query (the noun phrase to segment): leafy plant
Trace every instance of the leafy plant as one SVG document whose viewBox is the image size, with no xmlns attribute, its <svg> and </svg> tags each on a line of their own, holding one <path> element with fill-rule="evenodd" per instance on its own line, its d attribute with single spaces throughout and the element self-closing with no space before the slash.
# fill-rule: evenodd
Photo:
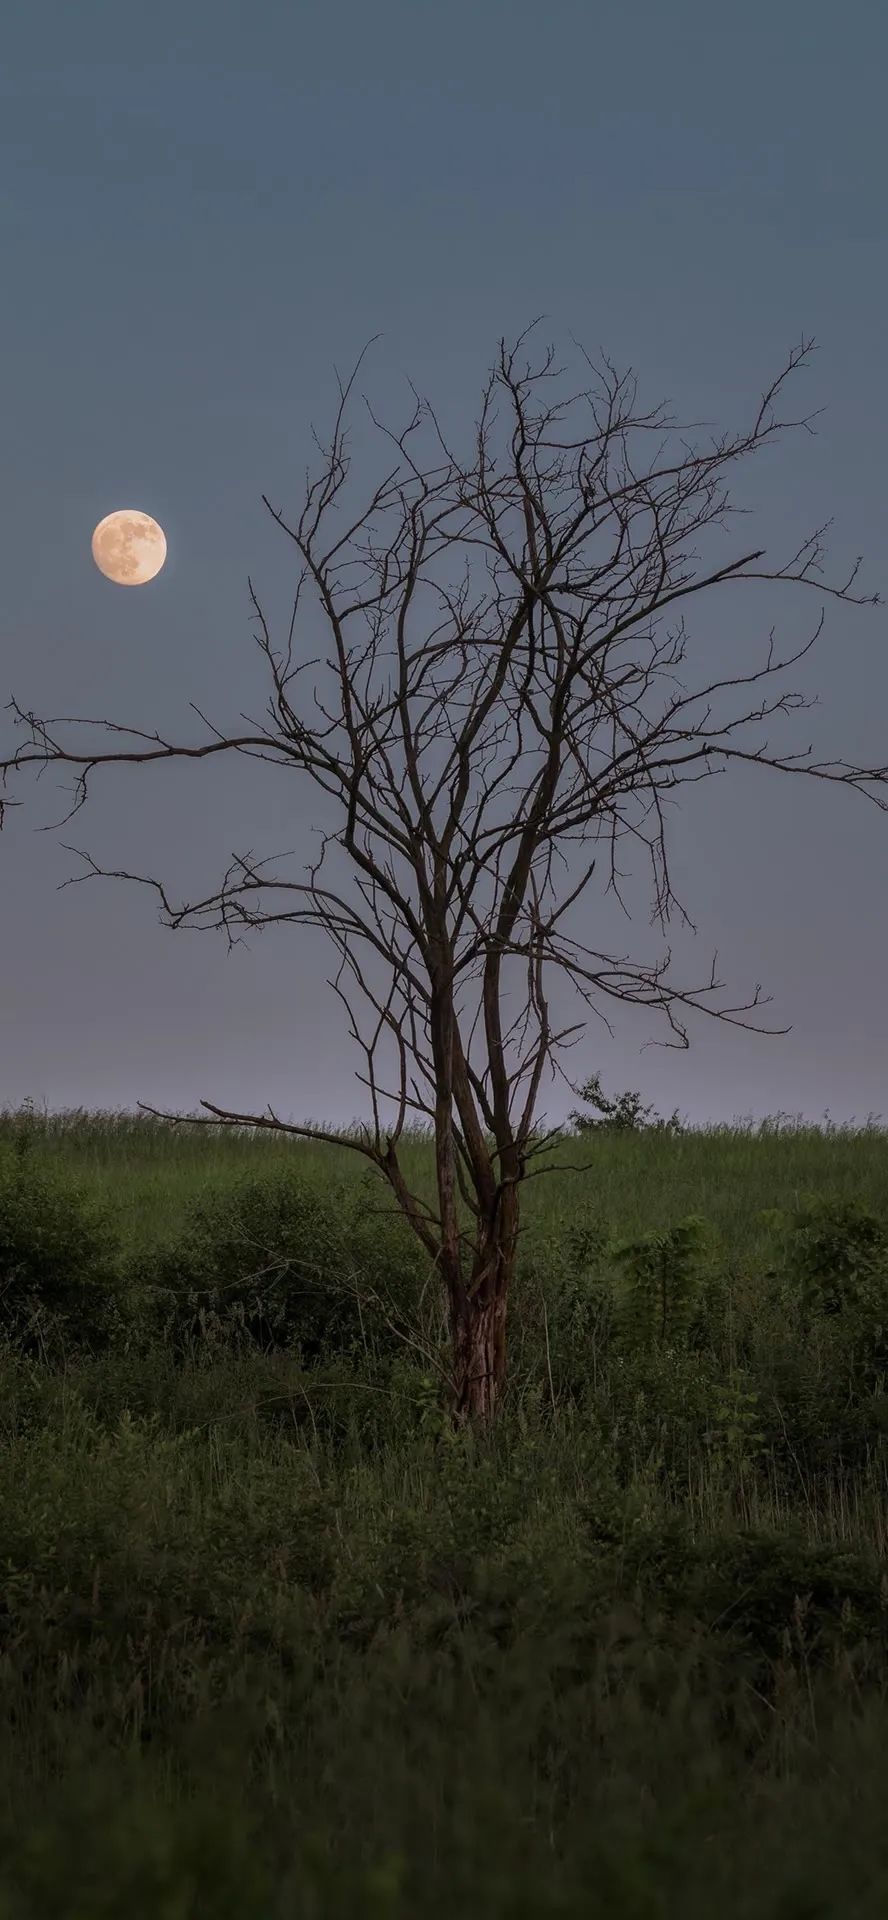
<svg viewBox="0 0 888 1920">
<path fill-rule="evenodd" d="M 766 1435 L 760 1424 L 760 1396 L 742 1369 L 732 1368 L 724 1381 L 715 1383 L 711 1390 L 711 1423 L 704 1437 L 712 1458 L 723 1462 L 732 1473 L 746 1473 L 753 1459 L 761 1453 L 765 1445 Z"/>
<path fill-rule="evenodd" d="M 801 1283 L 803 1308 L 828 1316 L 852 1310 L 878 1310 L 888 1305 L 888 1231 L 881 1219 L 855 1202 L 811 1197 L 790 1217 L 791 1245 L 790 1268 Z"/>
<path fill-rule="evenodd" d="M 343 1195 L 318 1195 L 287 1171 L 246 1177 L 207 1192 L 191 1207 L 182 1241 L 141 1255 L 132 1265 L 131 1277 L 154 1297 L 156 1329 L 175 1346 L 242 1344 L 270 1349 L 298 1344 L 310 1364 L 372 1344 L 378 1349 L 395 1341 L 384 1310 L 393 1282 L 394 1251 L 376 1234 L 374 1259 L 378 1268 L 392 1254 L 387 1273 L 366 1271 L 371 1262 L 361 1220 L 352 1217 Z M 394 1291 L 408 1293 L 414 1274 L 410 1269 L 395 1274 Z"/>
<path fill-rule="evenodd" d="M 640 1092 L 626 1091 L 616 1100 L 608 1100 L 601 1090 L 600 1075 L 594 1074 L 581 1087 L 573 1088 L 579 1097 L 594 1108 L 603 1118 L 597 1119 L 574 1110 L 568 1115 L 578 1132 L 602 1131 L 606 1132 L 649 1131 L 676 1134 L 684 1131 L 677 1108 L 668 1121 L 658 1117 L 650 1119 L 653 1109 L 651 1105 L 643 1106 Z"/>
<path fill-rule="evenodd" d="M 621 1335 L 636 1346 L 683 1344 L 704 1296 L 702 1263 L 707 1249 L 708 1224 L 700 1215 L 690 1215 L 669 1230 L 649 1233 L 615 1250 L 614 1257 L 623 1269 L 628 1286 L 617 1301 L 616 1324 Z"/>
<path fill-rule="evenodd" d="M 15 1141 L 13 1153 L 0 1156 L 0 1333 L 19 1351 L 36 1356 L 72 1346 L 102 1347 L 126 1326 L 129 1301 L 119 1279 L 116 1237 L 108 1217 L 69 1181 L 40 1165 L 30 1154 L 30 1136 L 23 1130 Z"/>
</svg>

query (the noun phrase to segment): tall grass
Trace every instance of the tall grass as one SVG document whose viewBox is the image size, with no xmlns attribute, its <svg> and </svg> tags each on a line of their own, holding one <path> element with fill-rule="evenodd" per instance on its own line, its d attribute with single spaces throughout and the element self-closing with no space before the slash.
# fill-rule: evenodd
<svg viewBox="0 0 888 1920">
<path fill-rule="evenodd" d="M 687 1211 L 703 1211 L 725 1235 L 738 1258 L 762 1241 L 755 1217 L 763 1209 L 793 1204 L 803 1192 L 827 1189 L 837 1197 L 856 1199 L 888 1214 L 888 1130 L 870 1116 L 864 1124 L 815 1126 L 781 1115 L 756 1122 L 741 1117 L 733 1126 L 706 1126 L 675 1136 L 650 1132 L 572 1137 L 543 1153 L 533 1167 L 569 1165 L 579 1171 L 529 1179 L 522 1193 L 522 1218 L 542 1230 L 554 1229 L 590 1197 L 627 1237 Z M 52 1113 L 29 1106 L 20 1111 L 0 1110 L 0 1146 L 25 1133 L 39 1144 L 41 1155 L 77 1179 L 87 1178 L 96 1196 L 112 1210 L 120 1230 L 133 1245 L 178 1226 L 195 1190 L 256 1169 L 297 1164 L 301 1176 L 322 1186 L 344 1180 L 367 1184 L 367 1162 L 349 1146 L 226 1127 L 177 1127 L 142 1113 L 88 1113 L 79 1109 Z M 426 1199 L 434 1198 L 434 1164 L 429 1142 L 421 1129 L 408 1129 L 399 1153 L 408 1181 Z"/>
<path fill-rule="evenodd" d="M 887 1139 L 877 1127 L 824 1130 L 783 1123 L 669 1135 L 597 1135 L 552 1147 L 551 1163 L 580 1169 L 530 1180 L 511 1327 L 512 1385 L 503 1420 L 490 1438 L 452 1436 L 438 1418 L 422 1355 L 376 1334 L 307 1365 L 300 1350 L 216 1339 L 183 1352 L 144 1335 L 42 1355 L 0 1350 L 0 1920 L 316 1916 L 613 1916 L 613 1920 L 875 1917 L 888 1909 L 888 1850 L 882 1769 L 888 1725 L 888 1422 L 878 1365 L 867 1374 L 842 1316 L 806 1319 L 762 1214 L 826 1194 L 888 1220 Z M 369 1204 L 363 1161 L 343 1147 L 170 1127 L 149 1117 L 35 1114 L 0 1116 L 0 1157 L 20 1154 L 107 1208 L 123 1267 L 144 1273 L 188 1232 L 194 1200 L 235 1191 L 242 1178 L 298 1179 L 316 1195 L 352 1193 L 355 1232 Z M 628 1255 L 617 1286 L 613 1251 L 696 1215 L 708 1222 L 695 1333 L 667 1323 L 662 1338 L 616 1313 L 643 1268 Z M 417 1137 L 403 1151 L 408 1178 L 432 1197 L 430 1144 Z M 358 1280 L 374 1252 L 367 1237 L 348 1242 Z M 379 1217 L 380 1259 L 396 1246 Z"/>
</svg>

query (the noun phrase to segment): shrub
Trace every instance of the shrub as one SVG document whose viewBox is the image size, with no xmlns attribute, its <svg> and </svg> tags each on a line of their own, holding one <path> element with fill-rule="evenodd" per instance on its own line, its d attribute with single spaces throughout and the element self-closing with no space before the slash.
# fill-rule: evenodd
<svg viewBox="0 0 888 1920">
<path fill-rule="evenodd" d="M 884 1569 L 875 1555 L 827 1542 L 809 1542 L 793 1531 L 779 1536 L 753 1529 L 742 1529 L 728 1536 L 711 1536 L 697 1558 L 697 1567 L 685 1593 L 696 1611 L 742 1637 L 763 1661 L 757 1678 L 765 1685 L 773 1672 L 772 1663 L 799 1654 L 809 1668 L 830 1660 L 841 1647 L 855 1647 L 884 1673 L 888 1644 L 888 1617 L 885 1604 Z"/>
<path fill-rule="evenodd" d="M 613 1282 L 606 1268 L 610 1231 L 608 1224 L 595 1206 L 578 1207 L 565 1233 L 538 1235 L 520 1249 L 510 1316 L 511 1377 L 514 1384 L 524 1371 L 534 1386 L 542 1386 L 545 1400 L 552 1391 L 559 1400 L 583 1401 L 594 1383 L 597 1354 L 607 1348 L 613 1308 Z"/>
<path fill-rule="evenodd" d="M 631 1349 L 612 1357 L 600 1403 L 612 1457 L 622 1484 L 631 1484 L 637 1474 L 686 1483 L 689 1456 L 705 1445 L 710 1450 L 720 1429 L 718 1394 L 721 1374 L 713 1355 L 688 1350 L 686 1346 L 659 1343 L 648 1348 Z"/>
<path fill-rule="evenodd" d="M 374 1227 L 372 1256 L 363 1243 L 363 1228 L 351 1219 L 346 1191 L 320 1194 L 285 1170 L 259 1176 L 247 1176 L 208 1192 L 192 1205 L 181 1241 L 139 1256 L 130 1266 L 131 1279 L 153 1295 L 155 1331 L 179 1350 L 195 1345 L 245 1345 L 273 1349 L 298 1345 L 308 1364 L 369 1347 L 387 1347 L 395 1339 L 373 1297 L 384 1277 L 378 1269 L 390 1251 Z M 376 1262 L 372 1276 L 365 1271 Z"/>
<path fill-rule="evenodd" d="M 677 1134 L 684 1131 L 677 1108 L 667 1122 L 661 1118 L 650 1119 L 653 1109 L 651 1105 L 643 1106 L 640 1093 L 626 1090 L 616 1101 L 606 1099 L 601 1089 L 600 1076 L 595 1074 L 581 1087 L 573 1088 L 579 1097 L 594 1108 L 602 1117 L 598 1120 L 574 1110 L 568 1116 L 580 1133 L 604 1131 L 608 1132 L 647 1131 Z"/>
<path fill-rule="evenodd" d="M 387 1198 L 385 1204 L 375 1204 L 370 1196 L 381 1193 L 380 1175 L 370 1171 L 362 1183 L 367 1199 L 352 1197 L 347 1219 L 347 1244 L 352 1284 L 358 1288 L 365 1328 L 372 1327 L 373 1338 L 379 1349 L 394 1354 L 404 1349 L 404 1335 L 418 1336 L 423 1346 L 447 1344 L 447 1316 L 443 1283 L 395 1200 Z"/>
<path fill-rule="evenodd" d="M 165 1340 L 177 1348 L 199 1345 L 243 1344 L 278 1348 L 302 1339 L 309 1350 L 322 1343 L 343 1307 L 328 1283 L 341 1271 L 342 1238 L 336 1214 L 287 1172 L 275 1174 L 248 1176 L 207 1191 L 189 1207 L 182 1239 L 137 1256 L 131 1264 L 131 1278 L 153 1295 L 155 1325 Z"/>
<path fill-rule="evenodd" d="M 773 1210 L 762 1218 L 779 1230 L 783 1243 L 782 1282 L 794 1296 L 800 1316 L 800 1340 L 795 1358 L 784 1357 L 787 1398 L 803 1397 L 812 1440 L 816 1429 L 829 1429 L 829 1452 L 866 1446 L 869 1416 L 861 1423 L 860 1415 L 883 1386 L 888 1365 L 888 1232 L 880 1219 L 855 1202 L 808 1195 L 792 1214 Z"/>
<path fill-rule="evenodd" d="M 0 1153 L 0 1333 L 23 1354 L 53 1354 L 71 1347 L 102 1348 L 127 1327 L 130 1302 L 120 1281 L 118 1248 L 111 1220 L 68 1180 L 34 1163 L 21 1140 L 16 1151 Z"/>
<path fill-rule="evenodd" d="M 707 1250 L 708 1223 L 700 1216 L 691 1215 L 669 1230 L 649 1233 L 614 1250 L 614 1257 L 624 1270 L 628 1282 L 619 1302 L 616 1325 L 621 1342 L 638 1347 L 687 1342 L 693 1324 L 704 1303 L 704 1261 Z"/>
<path fill-rule="evenodd" d="M 800 1284 L 803 1309 L 809 1313 L 828 1316 L 855 1311 L 868 1318 L 882 1315 L 888 1303 L 888 1232 L 883 1222 L 856 1202 L 814 1197 L 790 1216 L 791 1237 L 788 1267 Z"/>
</svg>

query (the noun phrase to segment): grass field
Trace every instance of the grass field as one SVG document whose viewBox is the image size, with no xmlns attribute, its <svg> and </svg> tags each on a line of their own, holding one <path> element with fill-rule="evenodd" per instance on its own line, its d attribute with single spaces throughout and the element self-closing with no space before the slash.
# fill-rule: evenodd
<svg viewBox="0 0 888 1920">
<path fill-rule="evenodd" d="M 871 1920 L 888 1912 L 884 1758 L 888 1744 L 888 1132 L 771 1126 L 679 1134 L 595 1134 L 551 1149 L 560 1171 L 528 1181 L 510 1334 L 510 1394 L 493 1437 L 451 1435 L 436 1392 L 444 1319 L 419 1248 L 349 1149 L 183 1129 L 125 1116 L 0 1116 L 0 1661 L 0 1920 L 161 1920 L 613 1916 L 613 1920 Z M 417 1138 L 403 1152 L 407 1176 L 432 1199 L 430 1145 Z"/>
</svg>

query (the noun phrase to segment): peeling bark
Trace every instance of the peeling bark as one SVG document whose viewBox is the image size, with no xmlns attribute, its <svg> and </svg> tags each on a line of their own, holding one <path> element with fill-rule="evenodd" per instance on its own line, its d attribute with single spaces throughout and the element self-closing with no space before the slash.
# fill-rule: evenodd
<svg viewBox="0 0 888 1920">
<path fill-rule="evenodd" d="M 490 1299 L 469 1298 L 454 1330 L 454 1383 L 453 1416 L 455 1424 L 461 1427 L 470 1423 L 487 1426 L 495 1419 L 505 1383 L 507 1294 L 505 1289 Z"/>
</svg>

